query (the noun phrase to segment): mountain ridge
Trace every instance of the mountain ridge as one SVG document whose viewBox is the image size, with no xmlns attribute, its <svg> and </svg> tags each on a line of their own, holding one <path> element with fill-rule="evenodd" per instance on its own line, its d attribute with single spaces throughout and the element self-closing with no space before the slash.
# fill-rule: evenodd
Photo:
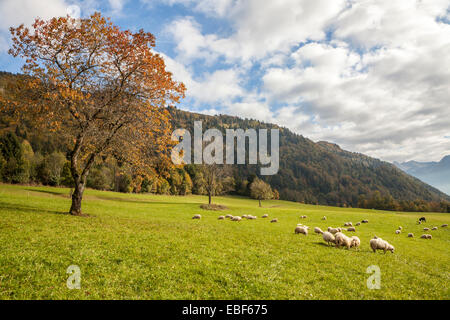
<svg viewBox="0 0 450 320">
<path fill-rule="evenodd" d="M 359 153 L 344 150 L 335 143 L 323 141 L 315 142 L 303 136 L 278 125 L 259 121 L 221 114 L 214 116 L 185 111 L 173 107 L 169 108 L 173 119 L 172 123 L 174 128 L 184 128 L 193 133 L 193 122 L 202 120 L 204 129 L 216 128 L 224 132 L 225 129 L 265 129 L 276 128 L 280 130 L 280 169 L 277 175 L 260 177 L 280 191 L 281 199 L 317 204 L 358 206 L 362 196 L 367 198 L 377 191 L 384 197 L 390 196 L 399 201 L 403 200 L 410 201 L 421 199 L 427 201 L 449 201 L 450 197 L 437 189 L 404 172 L 391 163 Z M 259 165 L 235 165 L 237 178 L 254 175 L 259 176 Z"/>
<path fill-rule="evenodd" d="M 422 162 L 413 160 L 408 161 L 399 163 L 400 162 L 394 162 L 394 166 L 395 165 L 407 173 L 435 187 L 450 196 L 450 155 L 446 155 L 439 161 Z"/>
</svg>

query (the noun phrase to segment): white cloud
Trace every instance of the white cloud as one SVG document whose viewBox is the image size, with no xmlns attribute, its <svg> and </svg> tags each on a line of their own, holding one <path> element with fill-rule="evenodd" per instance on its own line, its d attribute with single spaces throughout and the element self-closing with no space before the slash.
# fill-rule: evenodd
<svg viewBox="0 0 450 320">
<path fill-rule="evenodd" d="M 168 0 L 183 4 L 212 17 L 221 18 L 230 22 L 232 33 L 226 38 L 204 30 L 193 18 L 177 19 L 169 30 L 176 42 L 177 59 L 184 62 L 205 61 L 209 67 L 220 58 L 235 70 L 239 68 L 241 77 L 227 77 L 226 88 L 240 97 L 239 101 L 228 100 L 221 109 L 232 114 L 277 122 L 316 140 L 327 140 L 339 143 L 350 150 L 363 152 L 389 160 L 403 160 L 413 158 L 420 160 L 436 160 L 450 152 L 449 126 L 450 72 L 450 25 L 442 22 L 449 14 L 449 1 L 378 0 L 356 1 L 294 1 L 284 0 L 267 2 L 255 1 L 186 1 Z M 262 86 L 247 90 L 241 89 L 242 78 L 252 78 L 254 70 L 250 68 L 255 61 L 259 62 Z M 193 96 L 203 102 L 224 100 L 209 98 L 209 92 L 203 98 L 200 82 L 194 86 Z M 233 80 L 240 89 L 233 92 Z M 255 95 L 248 90 L 260 92 Z"/>
<path fill-rule="evenodd" d="M 109 4 L 111 8 L 112 13 L 115 14 L 120 14 L 123 8 L 127 1 L 128 0 L 108 0 Z"/>
<path fill-rule="evenodd" d="M 71 6 L 78 6 L 83 13 L 89 14 L 96 10 L 98 5 L 97 0 L 46 0 L 44 6 L 42 1 L 28 0 L 2 0 L 0 3 L 0 11 L 1 15 L 0 24 L 0 53 L 7 51 L 10 45 L 10 38 L 9 27 L 16 27 L 22 24 L 30 27 L 36 18 L 47 19 L 57 16 L 65 16 L 71 12 Z M 111 0 L 119 2 L 124 0 Z"/>
<path fill-rule="evenodd" d="M 213 34 L 202 34 L 201 28 L 191 19 L 181 18 L 170 27 L 169 31 L 178 43 L 177 49 L 180 56 L 198 59 L 225 57 L 227 61 L 241 60 L 245 62 L 265 58 L 270 54 L 282 52 L 286 53 L 294 46 L 301 42 L 309 40 L 321 40 L 325 38 L 325 29 L 331 19 L 337 15 L 344 6 L 345 0 L 328 1 L 324 0 L 309 1 L 305 0 L 290 0 L 266 1 L 263 6 L 260 0 L 238 1 L 179 1 L 173 0 L 168 3 L 181 3 L 187 5 L 194 5 L 194 10 L 199 10 L 207 14 L 217 15 L 226 18 L 230 23 L 234 32 L 231 36 L 221 38 Z M 195 39 L 194 43 L 188 40 Z"/>
<path fill-rule="evenodd" d="M 188 70 L 183 64 L 172 59 L 166 55 L 162 54 L 168 70 L 173 73 L 174 77 L 177 81 L 181 81 L 186 85 L 187 89 L 188 98 L 193 98 L 197 104 L 216 104 L 231 103 L 235 98 L 244 96 L 246 93 L 240 85 L 241 81 L 240 76 L 238 71 L 234 69 L 220 69 L 210 73 L 206 72 L 199 77 L 194 79 L 192 75 L 192 71 Z"/>
</svg>

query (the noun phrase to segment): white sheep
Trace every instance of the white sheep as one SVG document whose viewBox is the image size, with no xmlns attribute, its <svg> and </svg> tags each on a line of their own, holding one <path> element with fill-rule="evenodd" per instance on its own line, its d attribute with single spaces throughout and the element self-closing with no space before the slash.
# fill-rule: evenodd
<svg viewBox="0 0 450 320">
<path fill-rule="evenodd" d="M 305 235 L 308 235 L 308 229 L 304 227 L 298 226 L 295 229 L 295 234 L 297 234 L 301 233 Z"/>
<path fill-rule="evenodd" d="M 270 221 L 271 223 L 275 223 L 279 221 L 277 220 L 279 219 L 275 218 Z"/>
<path fill-rule="evenodd" d="M 414 237 L 414 234 L 413 233 L 408 233 L 408 237 L 412 237 L 410 238 Z"/>
<path fill-rule="evenodd" d="M 245 218 L 246 218 L 247 220 L 248 216 L 249 215 L 243 215 L 240 217 Z"/>
<path fill-rule="evenodd" d="M 266 218 L 270 215 L 266 214 L 265 214 L 261 217 L 264 218 Z"/>
<path fill-rule="evenodd" d="M 354 227 L 350 227 L 346 229 L 347 231 L 352 232 L 356 232 L 356 228 Z"/>
<path fill-rule="evenodd" d="M 401 232 L 401 230 L 396 230 L 395 232 L 396 234 L 400 234 Z"/>
<path fill-rule="evenodd" d="M 426 239 L 432 239 L 432 235 L 428 234 L 423 234 L 421 237 L 421 238 Z"/>
<path fill-rule="evenodd" d="M 314 232 L 318 234 L 322 234 L 323 232 L 319 227 L 315 227 L 314 230 Z"/>
<path fill-rule="evenodd" d="M 341 246 L 346 246 L 348 250 L 349 249 L 350 249 L 352 243 L 352 239 L 341 232 L 339 232 L 335 234 L 335 244 L 338 249 Z"/>
<path fill-rule="evenodd" d="M 426 231 L 429 231 L 431 229 L 427 227 L 422 230 Z"/>
<path fill-rule="evenodd" d="M 360 222 L 364 223 L 368 223 L 368 220 L 363 220 Z"/>
<path fill-rule="evenodd" d="M 242 219 L 240 216 L 235 216 L 231 218 L 231 221 L 236 221 L 240 222 Z"/>
<path fill-rule="evenodd" d="M 321 220 L 326 220 L 328 218 L 325 216 L 323 216 Z"/>
<path fill-rule="evenodd" d="M 341 232 L 340 228 L 334 228 L 328 227 L 327 231 L 328 229 L 328 233 L 329 232 L 333 234 L 335 234 L 339 232 Z"/>
<path fill-rule="evenodd" d="M 220 220 L 224 220 L 225 218 L 225 216 L 219 216 L 218 219 Z"/>
<path fill-rule="evenodd" d="M 360 226 L 361 222 L 358 222 L 354 225 L 356 226 Z"/>
<path fill-rule="evenodd" d="M 361 241 L 360 241 L 359 237 L 355 236 L 352 236 L 351 239 L 352 240 L 351 247 L 359 248 L 360 246 Z"/>
<path fill-rule="evenodd" d="M 383 250 L 385 254 L 388 251 L 392 251 L 390 252 L 394 253 L 395 248 L 390 244 L 386 241 L 380 238 L 376 238 L 378 239 L 371 239 L 370 242 L 370 246 L 375 253 L 377 249 L 378 250 Z"/>
<path fill-rule="evenodd" d="M 335 243 L 335 238 L 333 234 L 329 232 L 323 232 L 322 237 L 323 235 L 323 240 L 329 245 L 331 243 Z"/>
<path fill-rule="evenodd" d="M 403 229 L 401 225 L 400 227 L 399 225 L 398 230 L 402 230 Z"/>
<path fill-rule="evenodd" d="M 303 219 L 306 219 L 307 217 L 308 216 L 304 215 L 299 218 Z"/>
<path fill-rule="evenodd" d="M 224 217 L 226 218 L 230 218 L 230 220 L 233 216 L 230 214 L 228 214 Z"/>
<path fill-rule="evenodd" d="M 201 215 L 199 214 L 197 214 L 193 216 L 192 219 L 201 219 Z"/>
<path fill-rule="evenodd" d="M 441 227 L 441 228 L 448 227 L 448 224 L 443 224 Z"/>
<path fill-rule="evenodd" d="M 353 222 L 346 222 L 345 224 L 344 222 L 344 227 L 353 226 L 352 223 Z"/>
<path fill-rule="evenodd" d="M 432 230 L 437 230 L 439 228 L 436 226 L 431 229 Z"/>
</svg>

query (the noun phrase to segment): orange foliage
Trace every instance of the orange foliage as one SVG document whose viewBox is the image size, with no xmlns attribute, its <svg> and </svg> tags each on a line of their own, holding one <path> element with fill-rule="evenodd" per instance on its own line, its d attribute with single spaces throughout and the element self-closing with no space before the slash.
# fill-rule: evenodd
<svg viewBox="0 0 450 320">
<path fill-rule="evenodd" d="M 134 166 L 136 173 L 144 175 L 153 171 L 156 164 L 170 166 L 169 153 L 171 145 L 169 115 L 165 107 L 184 97 L 185 88 L 183 84 L 173 80 L 171 73 L 166 70 L 163 58 L 152 49 L 155 45 L 155 36 L 142 30 L 135 33 L 128 30 L 122 30 L 99 13 L 95 13 L 90 18 L 76 19 L 69 17 L 56 17 L 46 21 L 36 18 L 32 30 L 22 25 L 16 28 L 10 28 L 13 44 L 9 53 L 15 57 L 23 57 L 26 62 L 22 69 L 28 77 L 24 77 L 6 104 L 18 117 L 33 117 L 33 122 L 67 137 L 72 150 L 71 161 L 71 170 L 76 182 L 82 185 L 96 157 L 118 154 Z"/>
</svg>

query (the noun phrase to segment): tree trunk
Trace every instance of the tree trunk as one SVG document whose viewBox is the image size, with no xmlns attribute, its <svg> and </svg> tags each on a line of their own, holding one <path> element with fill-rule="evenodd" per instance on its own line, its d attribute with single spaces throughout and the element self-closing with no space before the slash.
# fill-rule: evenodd
<svg viewBox="0 0 450 320">
<path fill-rule="evenodd" d="M 259 207 L 262 207 L 261 200 L 259 198 Z"/>
<path fill-rule="evenodd" d="M 212 198 L 211 193 L 208 193 L 209 200 L 209 204 L 210 206 L 212 202 Z"/>
<path fill-rule="evenodd" d="M 76 216 L 82 215 L 81 206 L 83 193 L 84 191 L 84 184 L 82 183 L 75 182 L 74 191 L 72 194 L 72 202 L 70 210 L 70 214 L 73 215 L 78 215 Z"/>
</svg>

